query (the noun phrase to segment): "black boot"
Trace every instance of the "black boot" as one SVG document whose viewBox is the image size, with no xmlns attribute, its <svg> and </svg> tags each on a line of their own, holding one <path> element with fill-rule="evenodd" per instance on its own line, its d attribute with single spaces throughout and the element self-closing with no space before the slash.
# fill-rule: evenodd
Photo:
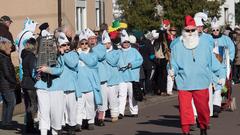
<svg viewBox="0 0 240 135">
<path fill-rule="evenodd" d="M 104 120 L 99 119 L 97 123 L 98 126 L 105 126 Z"/>
<path fill-rule="evenodd" d="M 69 126 L 68 135 L 76 135 L 75 130 L 75 126 Z"/>
<path fill-rule="evenodd" d="M 58 135 L 63 135 L 62 130 L 58 130 Z"/>
<path fill-rule="evenodd" d="M 207 129 L 201 129 L 200 131 L 200 135 L 207 135 Z"/>
</svg>

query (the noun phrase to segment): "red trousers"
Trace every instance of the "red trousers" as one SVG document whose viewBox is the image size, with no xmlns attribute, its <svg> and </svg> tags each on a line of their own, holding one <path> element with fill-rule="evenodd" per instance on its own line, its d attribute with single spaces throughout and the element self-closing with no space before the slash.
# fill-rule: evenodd
<svg viewBox="0 0 240 135">
<path fill-rule="evenodd" d="M 209 124 L 210 116 L 210 111 L 208 101 L 209 103 L 209 93 L 208 89 L 204 89 L 200 90 L 193 90 L 191 91 L 179 90 L 178 94 L 179 106 L 180 117 L 182 129 L 183 133 L 189 133 L 190 127 L 191 124 L 195 124 L 194 114 L 193 112 L 192 103 L 192 99 L 193 99 L 197 112 L 198 116 L 198 120 L 201 129 L 206 129 Z"/>
</svg>

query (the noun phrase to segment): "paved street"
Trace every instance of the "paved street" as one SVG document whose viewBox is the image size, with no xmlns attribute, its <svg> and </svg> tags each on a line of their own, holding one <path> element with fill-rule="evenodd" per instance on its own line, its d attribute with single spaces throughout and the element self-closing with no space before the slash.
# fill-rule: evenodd
<svg viewBox="0 0 240 135">
<path fill-rule="evenodd" d="M 178 113 L 177 97 L 176 96 L 172 97 L 155 97 L 150 99 L 144 103 L 141 103 L 141 108 L 139 118 L 135 118 L 125 117 L 121 120 L 116 123 L 106 122 L 106 127 L 97 127 L 92 131 L 87 131 L 85 130 L 78 134 L 81 135 L 180 135 L 181 133 L 179 118 Z M 240 112 L 238 109 L 237 111 L 231 112 L 225 111 L 220 114 L 220 118 L 215 119 L 211 118 L 211 129 L 208 131 L 209 135 L 238 135 L 240 131 Z M 15 130 L 6 131 L 0 130 L 0 135 L 6 135 L 4 134 L 10 135 L 21 134 L 21 129 L 23 126 L 23 115 L 19 115 L 13 118 L 16 120 L 18 120 L 19 124 L 17 124 Z M 234 90 L 233 94 L 237 99 L 237 103 L 240 98 L 240 86 L 234 86 Z M 194 135 L 199 135 L 199 129 L 191 133 Z"/>
</svg>

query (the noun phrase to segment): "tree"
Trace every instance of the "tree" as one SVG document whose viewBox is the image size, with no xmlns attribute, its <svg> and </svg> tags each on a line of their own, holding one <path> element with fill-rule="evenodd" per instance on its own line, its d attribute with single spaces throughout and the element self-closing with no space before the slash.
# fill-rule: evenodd
<svg viewBox="0 0 240 135">
<path fill-rule="evenodd" d="M 239 26 L 240 22 L 240 2 L 239 2 L 235 4 L 235 16 L 236 24 L 238 24 Z"/>
<path fill-rule="evenodd" d="M 155 28 L 159 28 L 161 20 L 162 19 L 170 19 L 176 27 L 182 28 L 184 21 L 184 19 L 185 15 L 189 15 L 193 16 L 194 14 L 198 12 L 207 11 L 209 15 L 209 17 L 220 17 L 220 7 L 224 2 L 224 0 L 170 0 L 118 0 L 117 3 L 122 11 L 123 11 L 123 20 L 125 20 L 131 28 L 133 28 L 141 30 L 147 30 Z M 158 3 L 163 6 L 164 10 L 164 18 L 157 18 L 154 16 L 156 11 L 154 8 Z"/>
</svg>

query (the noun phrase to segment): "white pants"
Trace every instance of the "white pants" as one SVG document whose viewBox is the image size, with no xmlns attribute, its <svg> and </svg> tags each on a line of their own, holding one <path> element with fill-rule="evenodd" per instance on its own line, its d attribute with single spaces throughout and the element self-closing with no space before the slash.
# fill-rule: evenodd
<svg viewBox="0 0 240 135">
<path fill-rule="evenodd" d="M 173 87 L 174 83 L 174 79 L 169 75 L 167 75 L 167 94 L 172 94 Z"/>
<path fill-rule="evenodd" d="M 209 106 L 210 112 L 210 116 L 213 116 L 213 84 L 211 83 L 209 87 Z"/>
<path fill-rule="evenodd" d="M 75 92 L 68 93 L 64 92 L 64 105 L 63 103 L 64 109 L 64 114 L 62 122 L 62 125 L 68 124 L 70 126 L 74 126 L 76 125 L 77 105 L 76 97 Z"/>
<path fill-rule="evenodd" d="M 39 112 L 39 129 L 42 130 L 50 130 L 50 126 L 51 127 L 56 130 L 61 130 L 62 125 L 61 124 L 63 116 L 63 103 L 64 95 L 63 91 L 52 91 L 42 90 L 38 89 L 37 91 Z"/>
<path fill-rule="evenodd" d="M 118 101 L 118 92 L 119 86 L 117 85 L 113 85 L 115 86 L 108 86 L 103 89 L 102 90 L 103 103 L 102 106 L 99 106 L 99 111 L 103 111 L 103 112 L 107 111 L 108 107 L 108 103 L 109 103 L 109 107 L 111 112 L 111 117 L 117 117 L 119 115 L 119 111 L 118 106 L 119 108 Z M 105 114 L 104 112 L 104 116 L 105 118 Z"/>
<path fill-rule="evenodd" d="M 130 82 L 123 82 L 125 83 L 120 83 L 119 86 L 119 113 L 123 115 L 124 115 L 126 103 L 127 96 L 128 94 L 129 103 L 129 107 L 131 114 L 138 114 L 138 108 L 137 101 L 133 98 L 133 94 L 132 83 Z"/>
<path fill-rule="evenodd" d="M 215 92 L 214 90 L 213 101 L 213 105 L 216 105 L 221 107 L 222 100 L 221 91 L 222 90 L 216 90 Z"/>
<path fill-rule="evenodd" d="M 93 92 L 88 92 L 86 93 L 82 93 L 82 97 L 79 97 L 77 103 L 77 124 L 83 125 L 82 124 L 82 120 L 85 119 L 89 120 L 88 123 L 90 124 L 94 124 L 94 121 L 96 113 L 95 109 L 94 96 Z"/>
</svg>

